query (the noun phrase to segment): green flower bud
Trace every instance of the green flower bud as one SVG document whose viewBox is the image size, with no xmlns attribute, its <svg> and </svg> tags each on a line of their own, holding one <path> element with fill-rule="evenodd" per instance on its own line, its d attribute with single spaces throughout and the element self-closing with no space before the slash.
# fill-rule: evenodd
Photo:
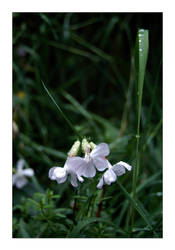
<svg viewBox="0 0 175 250">
<path fill-rule="evenodd" d="M 87 139 L 83 139 L 82 142 L 82 150 L 85 154 L 86 153 L 89 151 L 90 147 L 89 143 L 88 143 Z"/>
<path fill-rule="evenodd" d="M 80 141 L 78 139 L 77 142 L 76 140 L 68 153 L 68 155 L 69 157 L 76 156 L 78 153 L 80 145 Z"/>
<path fill-rule="evenodd" d="M 91 149 L 93 150 L 96 146 L 97 145 L 92 142 L 89 143 Z"/>
</svg>

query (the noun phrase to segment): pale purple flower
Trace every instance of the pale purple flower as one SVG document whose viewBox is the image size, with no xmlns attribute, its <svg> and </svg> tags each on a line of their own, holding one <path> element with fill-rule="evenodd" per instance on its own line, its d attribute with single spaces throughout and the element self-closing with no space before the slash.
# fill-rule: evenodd
<svg viewBox="0 0 175 250">
<path fill-rule="evenodd" d="M 16 172 L 12 177 L 12 181 L 13 185 L 14 185 L 18 188 L 20 189 L 24 187 L 28 182 L 27 178 L 25 177 L 32 177 L 34 174 L 34 170 L 30 168 L 24 169 L 23 170 L 25 162 L 23 159 L 20 159 L 17 163 Z"/>
<path fill-rule="evenodd" d="M 108 156 L 110 151 L 108 145 L 105 143 L 101 143 L 98 145 L 90 152 L 90 147 L 87 146 L 87 148 L 85 150 L 84 164 L 82 161 L 81 164 L 82 164 L 80 176 L 81 175 L 85 177 L 94 177 L 96 173 L 96 167 L 98 171 L 104 171 L 107 167 L 108 169 L 108 162 L 106 158 L 104 157 Z"/>
<path fill-rule="evenodd" d="M 64 183 L 67 179 L 69 174 L 70 176 L 70 181 L 72 185 L 72 186 L 77 187 L 78 185 L 78 180 L 81 182 L 85 181 L 84 180 L 81 176 L 81 170 L 83 166 L 84 160 L 80 157 L 68 157 L 65 163 L 64 167 L 52 167 L 49 171 L 49 178 L 52 180 L 56 180 L 58 184 Z"/>
<path fill-rule="evenodd" d="M 112 166 L 109 161 L 107 161 L 108 163 L 108 170 L 106 170 L 99 182 L 97 186 L 97 188 L 101 189 L 104 184 L 105 184 L 109 185 L 117 180 L 117 176 L 121 176 L 121 175 L 125 174 L 126 170 L 125 169 L 127 169 L 129 171 L 131 171 L 132 167 L 128 164 L 124 162 L 121 161 L 116 164 Z"/>
</svg>

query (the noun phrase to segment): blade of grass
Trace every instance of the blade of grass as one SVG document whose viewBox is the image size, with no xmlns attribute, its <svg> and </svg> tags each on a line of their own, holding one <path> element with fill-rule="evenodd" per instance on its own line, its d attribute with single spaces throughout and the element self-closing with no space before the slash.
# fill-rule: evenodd
<svg viewBox="0 0 175 250">
<path fill-rule="evenodd" d="M 36 150 L 36 151 L 41 152 L 43 152 L 49 155 L 55 156 L 56 157 L 60 159 L 66 159 L 67 157 L 68 156 L 64 153 L 60 151 L 47 147 L 41 145 L 36 143 L 36 142 L 33 141 L 28 137 L 22 133 L 20 133 L 20 137 L 21 141 L 25 142 L 26 143 Z"/>
<path fill-rule="evenodd" d="M 148 42 L 149 44 L 148 35 L 148 30 L 140 29 L 139 29 L 137 34 L 136 45 L 136 63 L 137 85 L 138 110 L 137 119 L 137 125 L 136 144 L 136 166 L 133 170 L 133 184 L 132 186 L 133 198 L 136 199 L 136 192 L 137 180 L 139 165 L 139 157 L 140 157 L 139 153 L 139 149 L 140 129 L 141 112 L 142 106 L 142 98 L 143 92 L 144 78 L 147 60 L 148 54 Z M 131 226 L 131 231 L 133 230 L 134 222 L 134 209 L 132 209 Z"/>
<path fill-rule="evenodd" d="M 93 55 L 93 54 L 88 52 L 84 50 L 79 49 L 74 47 L 65 45 L 54 41 L 48 41 L 48 42 L 46 41 L 47 44 L 56 48 L 69 52 L 73 54 L 85 57 L 91 60 L 91 61 L 98 62 L 100 61 L 100 58 L 97 56 Z"/>
<path fill-rule="evenodd" d="M 67 92 L 63 90 L 61 90 L 62 95 L 74 106 L 77 111 L 79 111 L 80 114 L 86 118 L 89 123 L 92 127 L 97 133 L 101 133 L 100 132 L 97 125 L 94 121 L 93 117 L 91 115 L 77 100 Z"/>
<path fill-rule="evenodd" d="M 75 30 L 86 27 L 87 26 L 98 22 L 102 21 L 102 19 L 98 17 L 99 18 L 94 17 L 96 18 L 87 19 L 89 20 L 80 23 L 74 24 L 73 23 L 70 27 L 71 30 Z"/>
<path fill-rule="evenodd" d="M 155 236 L 156 237 L 158 237 L 157 233 L 154 230 L 151 224 L 150 217 L 149 215 L 148 217 L 148 213 L 149 212 L 145 213 L 146 210 L 142 208 L 141 204 L 140 206 L 140 200 L 139 202 L 137 201 L 133 198 L 132 197 L 123 186 L 118 180 L 117 182 L 120 188 L 128 199 L 133 207 L 134 207 L 141 216 L 145 222 L 148 226 Z"/>
<path fill-rule="evenodd" d="M 56 102 L 55 99 L 54 99 L 45 85 L 43 81 L 41 81 L 45 90 L 53 102 L 56 106 L 60 114 L 66 122 L 68 125 L 73 131 L 76 135 L 77 135 L 78 139 L 82 140 L 82 137 L 77 131 L 73 125 L 63 112 Z"/>
<path fill-rule="evenodd" d="M 76 34 L 72 32 L 71 34 L 71 38 L 79 44 L 87 48 L 100 57 L 104 59 L 109 62 L 112 62 L 113 60 L 112 56 L 109 55 L 105 53 L 105 52 L 91 44 Z"/>
</svg>

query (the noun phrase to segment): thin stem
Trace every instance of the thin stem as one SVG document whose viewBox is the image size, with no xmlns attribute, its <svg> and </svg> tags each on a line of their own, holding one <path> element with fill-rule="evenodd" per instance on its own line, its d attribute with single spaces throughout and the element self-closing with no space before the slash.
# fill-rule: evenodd
<svg viewBox="0 0 175 250">
<path fill-rule="evenodd" d="M 67 123 L 69 127 L 73 130 L 73 132 L 77 135 L 78 139 L 82 140 L 83 137 L 80 135 L 74 127 L 72 123 L 70 121 L 65 115 L 54 99 L 47 88 L 42 80 L 41 81 L 45 90 L 53 102 L 56 106 L 60 114 Z"/>
<path fill-rule="evenodd" d="M 105 194 L 106 188 L 107 187 L 103 186 L 103 190 L 101 195 L 101 199 L 102 199 L 99 204 L 97 214 L 96 212 L 96 217 L 100 217 L 101 216 L 101 212 L 103 203 L 103 199 Z"/>
</svg>

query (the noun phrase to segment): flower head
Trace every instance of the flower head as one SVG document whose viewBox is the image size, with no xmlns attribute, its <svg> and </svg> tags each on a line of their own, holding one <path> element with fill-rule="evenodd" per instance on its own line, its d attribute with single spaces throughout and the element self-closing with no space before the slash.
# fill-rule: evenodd
<svg viewBox="0 0 175 250">
<path fill-rule="evenodd" d="M 18 188 L 20 189 L 28 183 L 28 181 L 26 177 L 32 177 L 34 174 L 34 170 L 30 168 L 24 169 L 23 169 L 25 161 L 22 159 L 20 159 L 17 163 L 17 168 L 16 172 L 12 177 L 12 181 L 13 185 L 14 185 Z"/>
<path fill-rule="evenodd" d="M 68 175 L 70 175 L 70 181 L 72 185 L 72 186 L 77 187 L 78 185 L 77 179 L 78 180 L 81 182 L 85 181 L 84 180 L 81 176 L 81 171 L 83 163 L 83 159 L 80 157 L 68 157 L 64 165 L 64 167 L 52 167 L 49 171 L 49 178 L 52 180 L 56 180 L 58 184 L 64 183 L 67 179 Z"/>
<path fill-rule="evenodd" d="M 106 170 L 99 182 L 97 186 L 97 188 L 101 189 L 104 184 L 111 185 L 111 183 L 115 182 L 117 180 L 117 176 L 119 176 L 123 175 L 126 171 L 125 169 L 129 170 L 129 171 L 133 168 L 130 165 L 122 161 L 121 161 L 116 164 L 112 166 L 109 161 L 107 161 L 108 163 L 108 170 Z"/>
</svg>

